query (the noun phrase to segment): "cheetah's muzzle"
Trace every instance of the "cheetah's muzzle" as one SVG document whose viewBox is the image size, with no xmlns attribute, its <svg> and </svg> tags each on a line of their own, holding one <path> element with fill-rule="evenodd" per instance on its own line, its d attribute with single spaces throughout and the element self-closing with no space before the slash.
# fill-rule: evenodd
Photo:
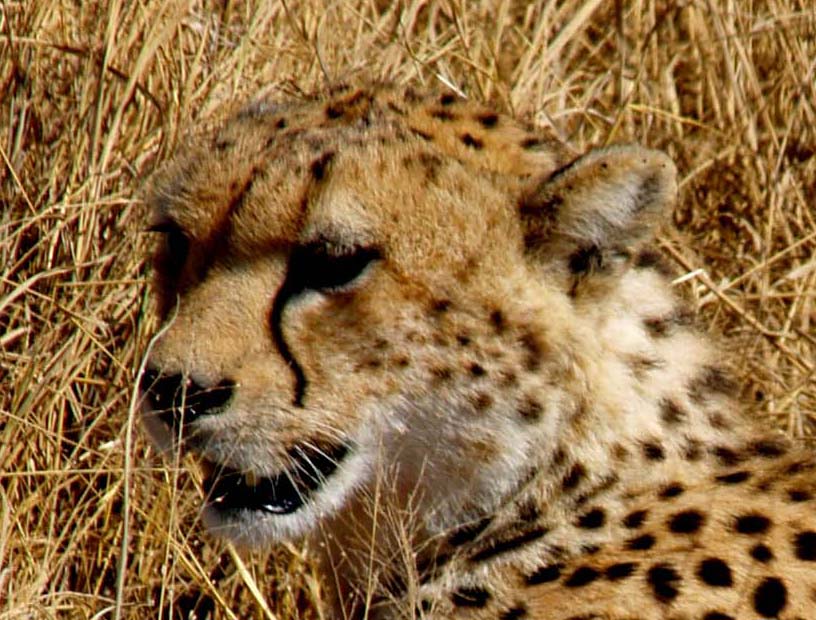
<svg viewBox="0 0 816 620">
<path fill-rule="evenodd" d="M 336 470 L 350 450 L 346 444 L 329 445 L 303 444 L 294 447 L 287 452 L 293 463 L 291 468 L 271 477 L 258 478 L 255 474 L 247 474 L 235 469 L 207 462 L 204 470 L 208 472 L 203 483 L 208 506 L 223 515 L 243 510 L 258 511 L 280 515 L 293 513 L 300 509 L 308 499 Z"/>
<path fill-rule="evenodd" d="M 260 511 L 274 515 L 292 514 L 302 508 L 311 495 L 321 487 L 336 470 L 349 451 L 349 446 L 343 442 L 333 443 L 322 440 L 310 440 L 297 444 L 286 451 L 290 467 L 273 476 L 262 477 L 251 471 L 239 469 L 209 460 L 200 453 L 202 443 L 194 428 L 201 417 L 220 414 L 232 398 L 236 383 L 226 379 L 211 387 L 200 386 L 191 379 L 180 374 L 165 375 L 154 369 L 146 369 L 140 381 L 140 389 L 148 404 L 147 411 L 155 416 L 159 429 L 154 428 L 160 443 L 171 443 L 181 436 L 184 450 L 199 453 L 205 473 L 203 485 L 208 507 L 224 517 L 232 517 L 241 511 Z"/>
</svg>

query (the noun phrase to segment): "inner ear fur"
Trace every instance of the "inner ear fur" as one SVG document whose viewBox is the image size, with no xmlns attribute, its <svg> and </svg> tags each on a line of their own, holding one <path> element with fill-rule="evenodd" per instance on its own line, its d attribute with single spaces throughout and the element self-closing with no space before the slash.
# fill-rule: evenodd
<svg viewBox="0 0 816 620">
<path fill-rule="evenodd" d="M 572 272 L 591 271 L 611 255 L 626 255 L 654 238 L 658 227 L 672 209 L 677 192 L 675 164 L 664 153 L 634 145 L 619 145 L 591 151 L 543 180 L 539 180 L 521 200 L 520 207 L 526 253 L 543 262 L 561 264 Z"/>
</svg>

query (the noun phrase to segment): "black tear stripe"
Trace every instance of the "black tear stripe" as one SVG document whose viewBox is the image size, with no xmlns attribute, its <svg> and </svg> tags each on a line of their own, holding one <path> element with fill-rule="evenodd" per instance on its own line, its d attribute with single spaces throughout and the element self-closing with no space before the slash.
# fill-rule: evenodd
<svg viewBox="0 0 816 620">
<path fill-rule="evenodd" d="M 273 341 L 281 356 L 293 373 L 295 380 L 294 396 L 292 403 L 295 407 L 302 408 L 308 382 L 302 367 L 294 356 L 285 339 L 282 330 L 282 317 L 285 306 L 289 300 L 295 297 L 305 289 L 300 278 L 292 278 L 290 268 L 287 264 L 287 275 L 275 296 L 270 314 L 269 320 Z"/>
</svg>

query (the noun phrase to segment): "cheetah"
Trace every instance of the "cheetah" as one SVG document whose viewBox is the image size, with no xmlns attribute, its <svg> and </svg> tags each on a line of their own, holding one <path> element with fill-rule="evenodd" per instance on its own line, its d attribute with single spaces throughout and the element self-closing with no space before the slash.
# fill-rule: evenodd
<svg viewBox="0 0 816 620">
<path fill-rule="evenodd" d="M 192 455 L 202 472 L 205 521 L 213 533 L 248 548 L 288 539 L 308 539 L 319 555 L 329 595 L 328 617 L 604 620 L 816 618 L 816 509 L 813 455 L 746 419 L 723 359 L 672 286 L 672 272 L 654 248 L 654 238 L 676 199 L 676 169 L 666 154 L 624 144 L 576 154 L 553 134 L 449 93 L 430 93 L 387 85 L 357 85 L 296 102 L 262 97 L 235 112 L 219 127 L 193 140 L 156 175 L 146 197 L 154 215 L 150 229 L 162 235 L 155 258 L 154 298 L 164 326 L 150 349 L 140 381 L 145 425 L 158 446 Z"/>
</svg>

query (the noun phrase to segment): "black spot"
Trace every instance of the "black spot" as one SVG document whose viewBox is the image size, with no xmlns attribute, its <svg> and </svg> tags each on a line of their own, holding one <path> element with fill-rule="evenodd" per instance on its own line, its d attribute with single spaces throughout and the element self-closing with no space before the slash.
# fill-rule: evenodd
<svg viewBox="0 0 816 620">
<path fill-rule="evenodd" d="M 673 426 L 682 422 L 687 418 L 686 414 L 676 402 L 670 399 L 663 399 L 660 404 L 661 412 L 661 419 L 668 425 Z"/>
<path fill-rule="evenodd" d="M 483 588 L 479 587 L 462 587 L 451 593 L 451 600 L 454 605 L 461 607 L 481 608 L 485 607 L 491 596 L 490 592 Z"/>
<path fill-rule="evenodd" d="M 476 137 L 469 133 L 466 133 L 462 135 L 461 134 L 460 139 L 465 146 L 478 150 L 482 149 L 484 145 L 484 141 Z"/>
<path fill-rule="evenodd" d="M 698 440 L 690 437 L 686 446 L 685 446 L 683 454 L 686 459 L 691 462 L 697 462 L 702 458 L 703 454 L 702 443 Z"/>
<path fill-rule="evenodd" d="M 413 103 L 419 103 L 424 98 L 424 94 L 409 86 L 403 90 L 403 95 L 406 101 Z"/>
<path fill-rule="evenodd" d="M 432 301 L 431 308 L 432 312 L 439 314 L 446 313 L 450 308 L 452 304 L 451 300 L 447 299 L 440 299 Z"/>
<path fill-rule="evenodd" d="M 531 397 L 527 397 L 517 406 L 517 411 L 524 420 L 528 422 L 535 422 L 539 420 L 543 411 L 543 407 L 539 401 Z"/>
<path fill-rule="evenodd" d="M 685 490 L 681 484 L 674 482 L 676 483 L 671 483 L 666 486 L 660 491 L 659 496 L 662 499 L 669 499 L 677 497 L 683 494 Z"/>
<path fill-rule="evenodd" d="M 427 599 L 422 599 L 420 602 L 420 609 L 421 611 L 426 613 L 430 612 L 432 608 L 432 604 L 431 600 Z"/>
<path fill-rule="evenodd" d="M 707 612 L 703 618 L 703 620 L 735 620 L 732 616 L 716 611 Z"/>
<path fill-rule="evenodd" d="M 340 104 L 334 102 L 327 105 L 325 109 L 325 114 L 327 118 L 333 120 L 339 118 L 343 116 L 344 110 Z"/>
<path fill-rule="evenodd" d="M 499 120 L 499 116 L 495 113 L 491 112 L 486 112 L 480 114 L 476 116 L 476 120 L 485 128 L 492 128 L 496 126 Z"/>
<path fill-rule="evenodd" d="M 762 563 L 766 563 L 772 560 L 774 556 L 772 552 L 768 546 L 764 544 L 760 543 L 752 547 L 750 551 L 751 557 L 758 561 Z"/>
<path fill-rule="evenodd" d="M 686 310 L 675 310 L 666 316 L 660 317 L 656 317 L 644 319 L 644 326 L 651 336 L 657 338 L 662 338 L 672 334 L 674 329 L 688 326 L 693 323 L 693 314 Z"/>
<path fill-rule="evenodd" d="M 769 529 L 771 522 L 767 517 L 757 514 L 742 515 L 735 520 L 734 529 L 737 533 L 750 535 L 763 533 Z"/>
<path fill-rule="evenodd" d="M 529 137 L 524 139 L 521 143 L 521 148 L 529 150 L 535 150 L 542 146 L 546 142 L 539 138 L 533 137 Z"/>
<path fill-rule="evenodd" d="M 667 564 L 658 564 L 649 569 L 647 576 L 647 580 L 652 589 L 654 595 L 661 603 L 668 603 L 675 599 L 679 593 L 680 576 L 674 568 Z"/>
<path fill-rule="evenodd" d="M 436 382 L 447 382 L 453 377 L 453 372 L 450 368 L 446 367 L 438 367 L 431 370 L 432 374 Z"/>
<path fill-rule="evenodd" d="M 670 531 L 680 534 L 690 534 L 698 531 L 704 522 L 704 518 L 702 514 L 695 510 L 685 510 L 674 515 L 669 519 L 668 524 Z"/>
<path fill-rule="evenodd" d="M 501 333 L 505 330 L 506 326 L 505 319 L 503 313 L 499 310 L 495 310 L 491 312 L 489 319 L 492 325 L 497 333 Z"/>
<path fill-rule="evenodd" d="M 623 445 L 619 443 L 615 443 L 612 447 L 613 448 L 612 453 L 614 457 L 617 461 L 624 462 L 628 460 L 629 455 L 629 451 Z"/>
<path fill-rule="evenodd" d="M 665 453 L 661 445 L 656 442 L 644 442 L 642 445 L 643 454 L 646 459 L 654 461 L 661 461 L 665 459 Z"/>
<path fill-rule="evenodd" d="M 455 547 L 470 542 L 479 536 L 488 526 L 492 522 L 492 517 L 485 517 L 475 522 L 466 524 L 456 529 L 448 538 L 448 545 Z"/>
<path fill-rule="evenodd" d="M 791 475 L 805 472 L 813 469 L 816 464 L 809 459 L 803 460 L 792 463 L 785 469 L 785 473 Z"/>
<path fill-rule="evenodd" d="M 756 441 L 749 445 L 749 450 L 759 456 L 766 458 L 776 458 L 785 454 L 788 448 L 782 440 L 768 439 Z"/>
<path fill-rule="evenodd" d="M 735 382 L 723 369 L 712 366 L 706 366 L 696 378 L 692 380 L 689 386 L 689 393 L 692 399 L 696 402 L 701 402 L 707 394 L 719 394 L 728 396 L 732 395 L 736 392 L 737 386 Z"/>
<path fill-rule="evenodd" d="M 455 337 L 457 341 L 460 346 L 465 347 L 469 346 L 471 342 L 471 338 L 468 336 L 464 334 L 460 334 Z"/>
<path fill-rule="evenodd" d="M 772 618 L 776 617 L 785 607 L 787 603 L 787 592 L 786 588 L 780 579 L 775 577 L 766 577 L 755 590 L 753 599 L 755 611 L 763 617 Z"/>
<path fill-rule="evenodd" d="M 425 173 L 425 178 L 426 182 L 433 183 L 437 181 L 439 169 L 443 163 L 440 157 L 427 153 L 421 153 L 417 155 L 417 161 L 423 166 Z"/>
<path fill-rule="evenodd" d="M 639 510 L 629 513 L 623 520 L 623 526 L 629 529 L 634 529 L 640 527 L 644 522 L 648 514 L 647 510 Z"/>
<path fill-rule="evenodd" d="M 605 522 L 605 512 L 599 508 L 595 508 L 579 516 L 576 522 L 576 526 L 585 529 L 596 529 L 602 527 Z"/>
<path fill-rule="evenodd" d="M 520 342 L 526 351 L 525 364 L 525 368 L 530 371 L 536 371 L 540 366 L 544 348 L 536 335 L 531 332 L 525 332 L 520 338 Z"/>
<path fill-rule="evenodd" d="M 387 105 L 388 109 L 400 116 L 405 116 L 406 112 L 403 108 L 397 105 L 393 102 L 388 102 Z"/>
<path fill-rule="evenodd" d="M 555 581 L 560 578 L 563 565 L 559 563 L 551 564 L 539 568 L 525 578 L 526 583 L 531 586 Z"/>
<path fill-rule="evenodd" d="M 757 483 L 756 487 L 757 491 L 764 493 L 769 492 L 772 488 L 774 480 L 770 479 L 766 479 Z"/>
<path fill-rule="evenodd" d="M 615 581 L 627 578 L 634 573 L 637 568 L 637 563 L 631 562 L 624 562 L 611 565 L 605 571 L 605 577 L 611 581 Z"/>
<path fill-rule="evenodd" d="M 635 354 L 628 356 L 626 361 L 632 371 L 633 375 L 639 378 L 642 378 L 644 374 L 654 369 L 659 368 L 663 365 L 663 361 L 659 359 L 646 357 Z"/>
<path fill-rule="evenodd" d="M 439 99 L 439 103 L 444 106 L 449 106 L 456 102 L 457 98 L 454 94 L 446 93 L 441 95 Z"/>
<path fill-rule="evenodd" d="M 734 584 L 731 570 L 725 562 L 717 558 L 709 558 L 702 561 L 698 568 L 697 575 L 703 582 L 711 586 L 720 587 L 730 587 Z"/>
<path fill-rule="evenodd" d="M 653 317 L 644 319 L 643 322 L 644 326 L 652 337 L 663 337 L 667 335 L 669 331 L 671 320 L 667 317 Z"/>
<path fill-rule="evenodd" d="M 476 410 L 480 412 L 483 412 L 490 408 L 493 405 L 494 401 L 493 397 L 489 394 L 485 392 L 481 392 L 473 396 L 470 400 L 471 403 Z"/>
<path fill-rule="evenodd" d="M 722 430 L 728 430 L 730 427 L 729 421 L 723 413 L 719 411 L 712 411 L 707 414 L 708 419 L 710 423 L 715 429 Z"/>
<path fill-rule="evenodd" d="M 481 377 L 485 375 L 486 371 L 483 366 L 477 363 L 472 363 L 469 367 L 470 374 L 474 377 Z"/>
<path fill-rule="evenodd" d="M 586 468 L 580 463 L 575 463 L 562 480 L 562 488 L 566 491 L 576 488 L 585 477 L 586 475 Z"/>
<path fill-rule="evenodd" d="M 527 617 L 527 611 L 526 606 L 522 603 L 520 603 L 515 606 L 508 609 L 500 614 L 499 620 L 518 620 Z"/>
<path fill-rule="evenodd" d="M 325 177 L 325 173 L 327 168 L 333 159 L 335 155 L 333 151 L 327 151 L 311 163 L 310 170 L 313 177 L 316 181 L 321 181 Z"/>
<path fill-rule="evenodd" d="M 804 561 L 808 561 L 812 562 L 816 561 L 816 532 L 812 531 L 807 531 L 796 534 L 794 539 L 795 553 L 797 558 Z"/>
<path fill-rule="evenodd" d="M 584 566 L 577 568 L 564 582 L 565 587 L 581 587 L 592 583 L 600 577 L 599 571 L 589 566 Z"/>
<path fill-rule="evenodd" d="M 788 497 L 790 501 L 795 503 L 804 502 L 808 501 L 812 499 L 812 494 L 806 490 L 796 489 L 789 489 L 788 492 Z"/>
<path fill-rule="evenodd" d="M 726 466 L 733 466 L 738 464 L 745 459 L 733 449 L 723 446 L 718 446 L 713 448 L 712 452 L 719 461 L 722 464 Z"/>
<path fill-rule="evenodd" d="M 640 251 L 636 256 L 634 260 L 634 264 L 636 268 L 645 269 L 653 268 L 661 274 L 667 277 L 674 275 L 668 265 L 659 252 L 651 248 L 647 248 Z"/>
<path fill-rule="evenodd" d="M 543 527 L 538 527 L 525 531 L 518 535 L 510 538 L 497 540 L 493 541 L 488 545 L 474 554 L 469 558 L 471 562 L 478 562 L 486 560 L 521 547 L 546 535 L 549 530 Z"/>
<path fill-rule="evenodd" d="M 751 474 L 748 472 L 743 470 L 727 474 L 716 476 L 715 481 L 726 484 L 738 484 L 746 481 L 750 478 Z"/>
<path fill-rule="evenodd" d="M 426 132 L 414 127 L 410 128 L 411 132 L 423 140 L 429 142 L 433 140 L 432 134 Z"/>
<path fill-rule="evenodd" d="M 600 270 L 603 265 L 603 255 L 599 247 L 594 244 L 590 246 L 580 248 L 572 253 L 568 259 L 568 267 L 571 273 L 577 275 Z"/>
<path fill-rule="evenodd" d="M 600 546 L 595 544 L 582 544 L 580 547 L 580 554 L 592 555 L 596 553 L 600 550 Z"/>
<path fill-rule="evenodd" d="M 280 118 L 275 122 L 274 127 L 277 129 L 283 129 L 287 127 L 287 120 L 284 118 Z"/>
<path fill-rule="evenodd" d="M 442 121 L 451 121 L 455 119 L 456 115 L 448 110 L 442 109 L 435 109 L 430 111 L 430 114 L 432 117 Z"/>
<path fill-rule="evenodd" d="M 655 545 L 656 541 L 654 536 L 650 534 L 645 534 L 641 536 L 633 538 L 627 541 L 626 546 L 628 550 L 645 551 L 650 549 Z"/>
</svg>

